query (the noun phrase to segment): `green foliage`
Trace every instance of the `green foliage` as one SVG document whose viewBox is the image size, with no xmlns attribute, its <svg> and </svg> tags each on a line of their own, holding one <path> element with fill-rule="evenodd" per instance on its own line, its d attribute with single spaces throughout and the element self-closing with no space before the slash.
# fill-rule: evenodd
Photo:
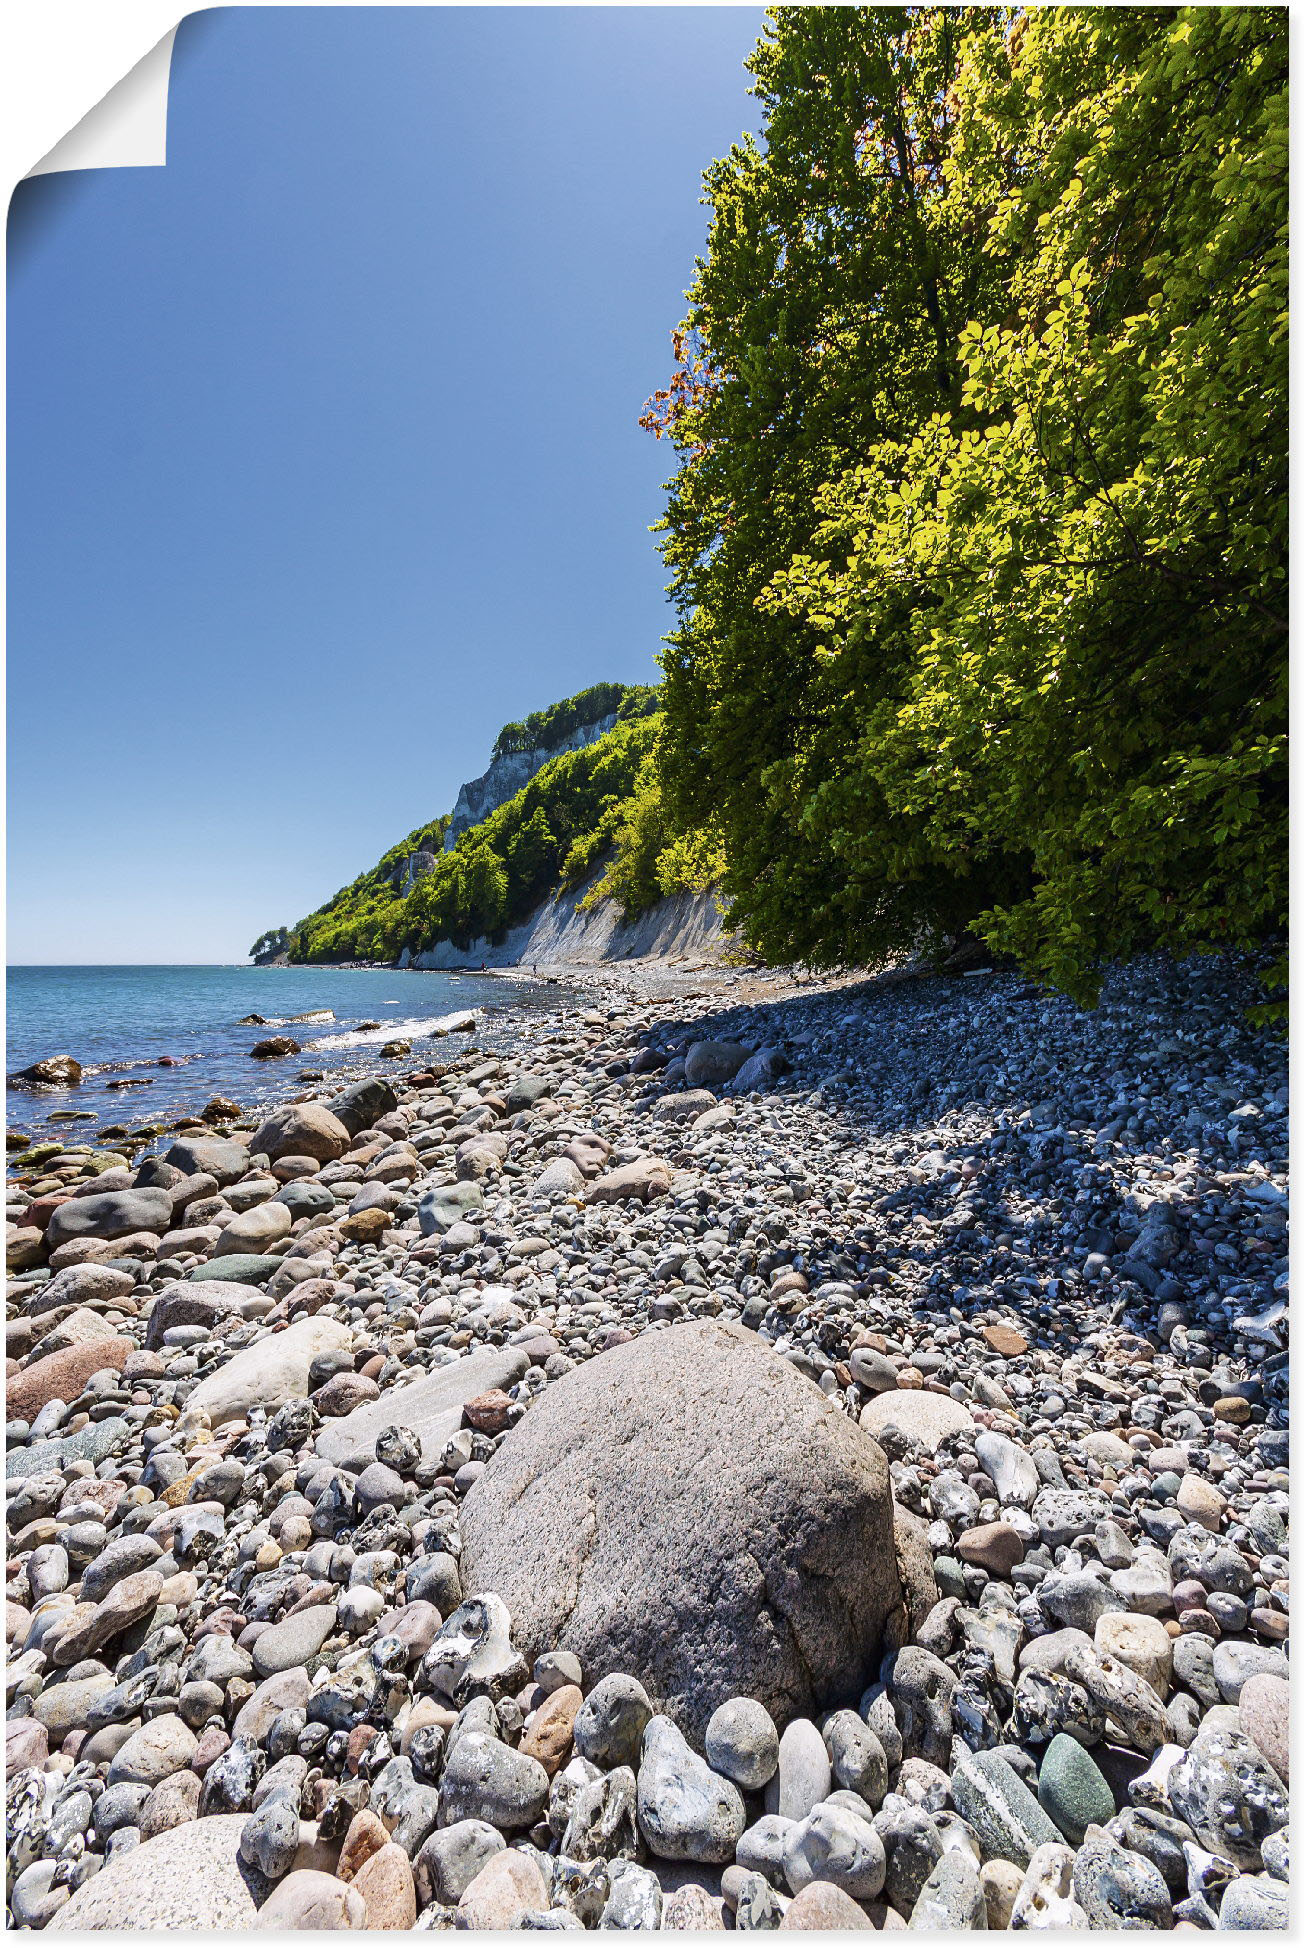
<svg viewBox="0 0 1304 1948">
<path fill-rule="evenodd" d="M 288 930 L 283 926 L 265 931 L 253 944 L 249 950 L 250 959 L 274 955 L 286 951 L 290 938 Z"/>
<path fill-rule="evenodd" d="M 552 759 L 510 800 L 468 831 L 401 897 L 396 891 L 410 852 L 441 847 L 448 820 L 423 828 L 390 850 L 378 865 L 297 926 L 290 950 L 292 958 L 313 961 L 396 958 L 405 946 L 416 954 L 446 940 L 463 949 L 474 939 L 495 935 L 521 922 L 558 887 L 574 888 L 588 878 L 614 846 L 659 729 L 660 715 L 647 713 L 646 704 L 656 690 L 624 694 L 630 705 L 613 728 L 590 744 Z M 621 883 L 610 890 L 630 913 L 661 895 L 654 870 L 647 886 Z"/>
<path fill-rule="evenodd" d="M 631 686 L 605 681 L 529 715 L 522 721 L 507 724 L 500 730 L 491 755 L 496 759 L 509 753 L 547 749 L 560 743 L 578 729 L 590 726 L 609 716 L 627 720 L 650 714 L 660 706 L 657 686 Z"/>
<path fill-rule="evenodd" d="M 766 151 L 745 142 L 706 175 L 714 221 L 677 342 L 679 369 L 647 417 L 680 454 L 663 527 L 682 622 L 669 648 L 660 782 L 677 828 L 720 834 L 733 917 L 771 958 L 863 959 L 973 929 L 1038 972 L 1089 998 L 1102 960 L 1158 943 L 1176 950 L 1256 942 L 1282 927 L 1285 893 L 1285 418 L 1286 18 L 1279 8 L 873 9 L 777 8 L 752 65 L 766 113 Z M 646 809 L 631 824 L 631 862 L 642 856 Z"/>
<path fill-rule="evenodd" d="M 297 962 L 334 962 L 352 959 L 389 959 L 400 951 L 406 900 L 396 889 L 403 883 L 408 857 L 417 852 L 440 852 L 449 821 L 448 814 L 414 830 L 384 854 L 377 865 L 337 892 L 332 899 L 293 928 L 288 950 L 290 959 Z"/>
</svg>

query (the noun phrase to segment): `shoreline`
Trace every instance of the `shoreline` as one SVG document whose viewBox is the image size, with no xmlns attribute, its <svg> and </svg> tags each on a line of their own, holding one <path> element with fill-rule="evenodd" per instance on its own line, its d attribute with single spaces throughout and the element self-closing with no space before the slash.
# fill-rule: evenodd
<svg viewBox="0 0 1304 1948">
<path fill-rule="evenodd" d="M 159 1926 L 190 1858 L 201 1925 L 244 1926 L 268 1899 L 288 1926 L 309 1889 L 375 1925 L 510 1926 L 520 1909 L 669 1927 L 775 1923 L 903 1926 L 920 1901 L 982 1902 L 990 1926 L 1033 1897 L 1062 1902 L 1066 1923 L 1115 1928 L 1128 1900 L 1165 1928 L 1191 1895 L 1158 1867 L 1148 1805 L 1232 1870 L 1222 1901 L 1269 1927 L 1284 1892 L 1286 1602 L 1285 1049 L 1246 1026 L 1244 965 L 1144 961 L 1113 975 L 1092 1015 L 1009 974 L 798 978 L 778 970 L 567 965 L 566 992 L 502 1012 L 472 1050 L 414 1049 L 402 1076 L 363 1063 L 343 1131 L 309 1101 L 273 1111 L 251 1165 L 252 1117 L 98 1181 L 82 1226 L 63 1187 L 32 1201 L 53 1263 L 9 1280 L 10 1629 L 26 1711 L 6 1727 L 25 1810 L 10 1834 L 18 1925 Z M 73 1778 L 133 1779 L 150 1754 L 141 1794 L 102 1835 Z M 463 1879 L 439 1797 L 496 1836 Z M 866 1469 L 853 1548 L 839 1523 L 842 1470 Z M 237 1843 L 272 1870 L 257 1904 L 234 1865 Z M 557 1516 L 527 1500 L 549 1439 Z M 618 1696 L 660 1712 L 628 1746 Z M 602 1515 L 577 1556 L 567 1496 Z M 749 1595 L 744 1561 L 766 1574 L 793 1599 Z M 1251 1789 L 1261 1810 L 1248 1846 L 1235 1807 Z M 873 1637 L 848 1640 L 846 1618 L 874 1614 Z M 765 1491 L 745 1485 L 759 1440 Z M 1132 1792 L 1161 1746 L 1177 1754 Z"/>
</svg>

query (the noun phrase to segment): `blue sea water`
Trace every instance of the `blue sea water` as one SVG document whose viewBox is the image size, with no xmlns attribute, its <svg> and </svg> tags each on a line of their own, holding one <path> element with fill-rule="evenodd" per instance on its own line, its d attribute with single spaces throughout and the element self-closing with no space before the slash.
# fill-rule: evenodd
<svg viewBox="0 0 1304 1948">
<path fill-rule="evenodd" d="M 56 1130 L 72 1141 L 92 1141 L 97 1124 L 163 1123 L 197 1112 L 215 1094 L 252 1108 L 302 1092 L 304 1069 L 322 1070 L 328 1077 L 391 1068 L 397 1072 L 465 1044 L 484 1026 L 485 1016 L 520 1004 L 524 986 L 504 976 L 346 968 L 148 965 L 144 966 L 14 966 L 8 970 L 6 1071 L 11 1074 L 44 1057 L 71 1054 L 85 1070 L 80 1088 L 56 1091 L 10 1091 L 9 1124 L 34 1135 Z M 250 1059 L 254 1042 L 283 1032 L 299 1042 L 303 1054 L 269 1061 Z M 475 1030 L 433 1041 L 447 1020 L 471 1009 L 480 1012 Z M 382 1062 L 379 1045 L 395 1037 L 412 1042 L 412 1056 Z M 94 1111 L 93 1119 L 49 1122 L 50 1111 Z M 287 1024 L 288 1017 L 329 1009 L 333 1020 Z M 146 1086 L 109 1090 L 109 1082 L 139 1076 Z M 255 1012 L 268 1026 L 240 1026 L 240 1018 Z"/>
</svg>

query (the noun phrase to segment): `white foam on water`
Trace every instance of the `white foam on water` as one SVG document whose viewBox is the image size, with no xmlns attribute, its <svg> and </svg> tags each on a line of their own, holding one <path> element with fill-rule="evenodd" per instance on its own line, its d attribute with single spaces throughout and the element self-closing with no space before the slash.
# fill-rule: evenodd
<svg viewBox="0 0 1304 1948">
<path fill-rule="evenodd" d="M 378 1045 L 397 1037 L 414 1041 L 422 1038 L 469 1030 L 475 1027 L 478 1017 L 477 1012 L 473 1010 L 426 1018 L 393 1021 L 379 1028 L 348 1031 L 339 1035 L 320 1038 L 305 1045 L 307 1049 L 322 1050 Z"/>
</svg>

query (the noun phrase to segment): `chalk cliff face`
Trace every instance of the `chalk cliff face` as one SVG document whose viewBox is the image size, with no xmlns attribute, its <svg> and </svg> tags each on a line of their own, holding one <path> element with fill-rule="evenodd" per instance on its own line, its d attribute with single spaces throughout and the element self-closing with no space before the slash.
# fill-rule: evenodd
<svg viewBox="0 0 1304 1948">
<path fill-rule="evenodd" d="M 613 728 L 618 718 L 614 713 L 581 727 L 556 742 L 535 750 L 506 753 L 494 760 L 484 774 L 462 785 L 444 841 L 444 850 L 451 850 L 461 833 L 482 821 L 516 794 L 550 759 L 590 744 Z"/>
</svg>

